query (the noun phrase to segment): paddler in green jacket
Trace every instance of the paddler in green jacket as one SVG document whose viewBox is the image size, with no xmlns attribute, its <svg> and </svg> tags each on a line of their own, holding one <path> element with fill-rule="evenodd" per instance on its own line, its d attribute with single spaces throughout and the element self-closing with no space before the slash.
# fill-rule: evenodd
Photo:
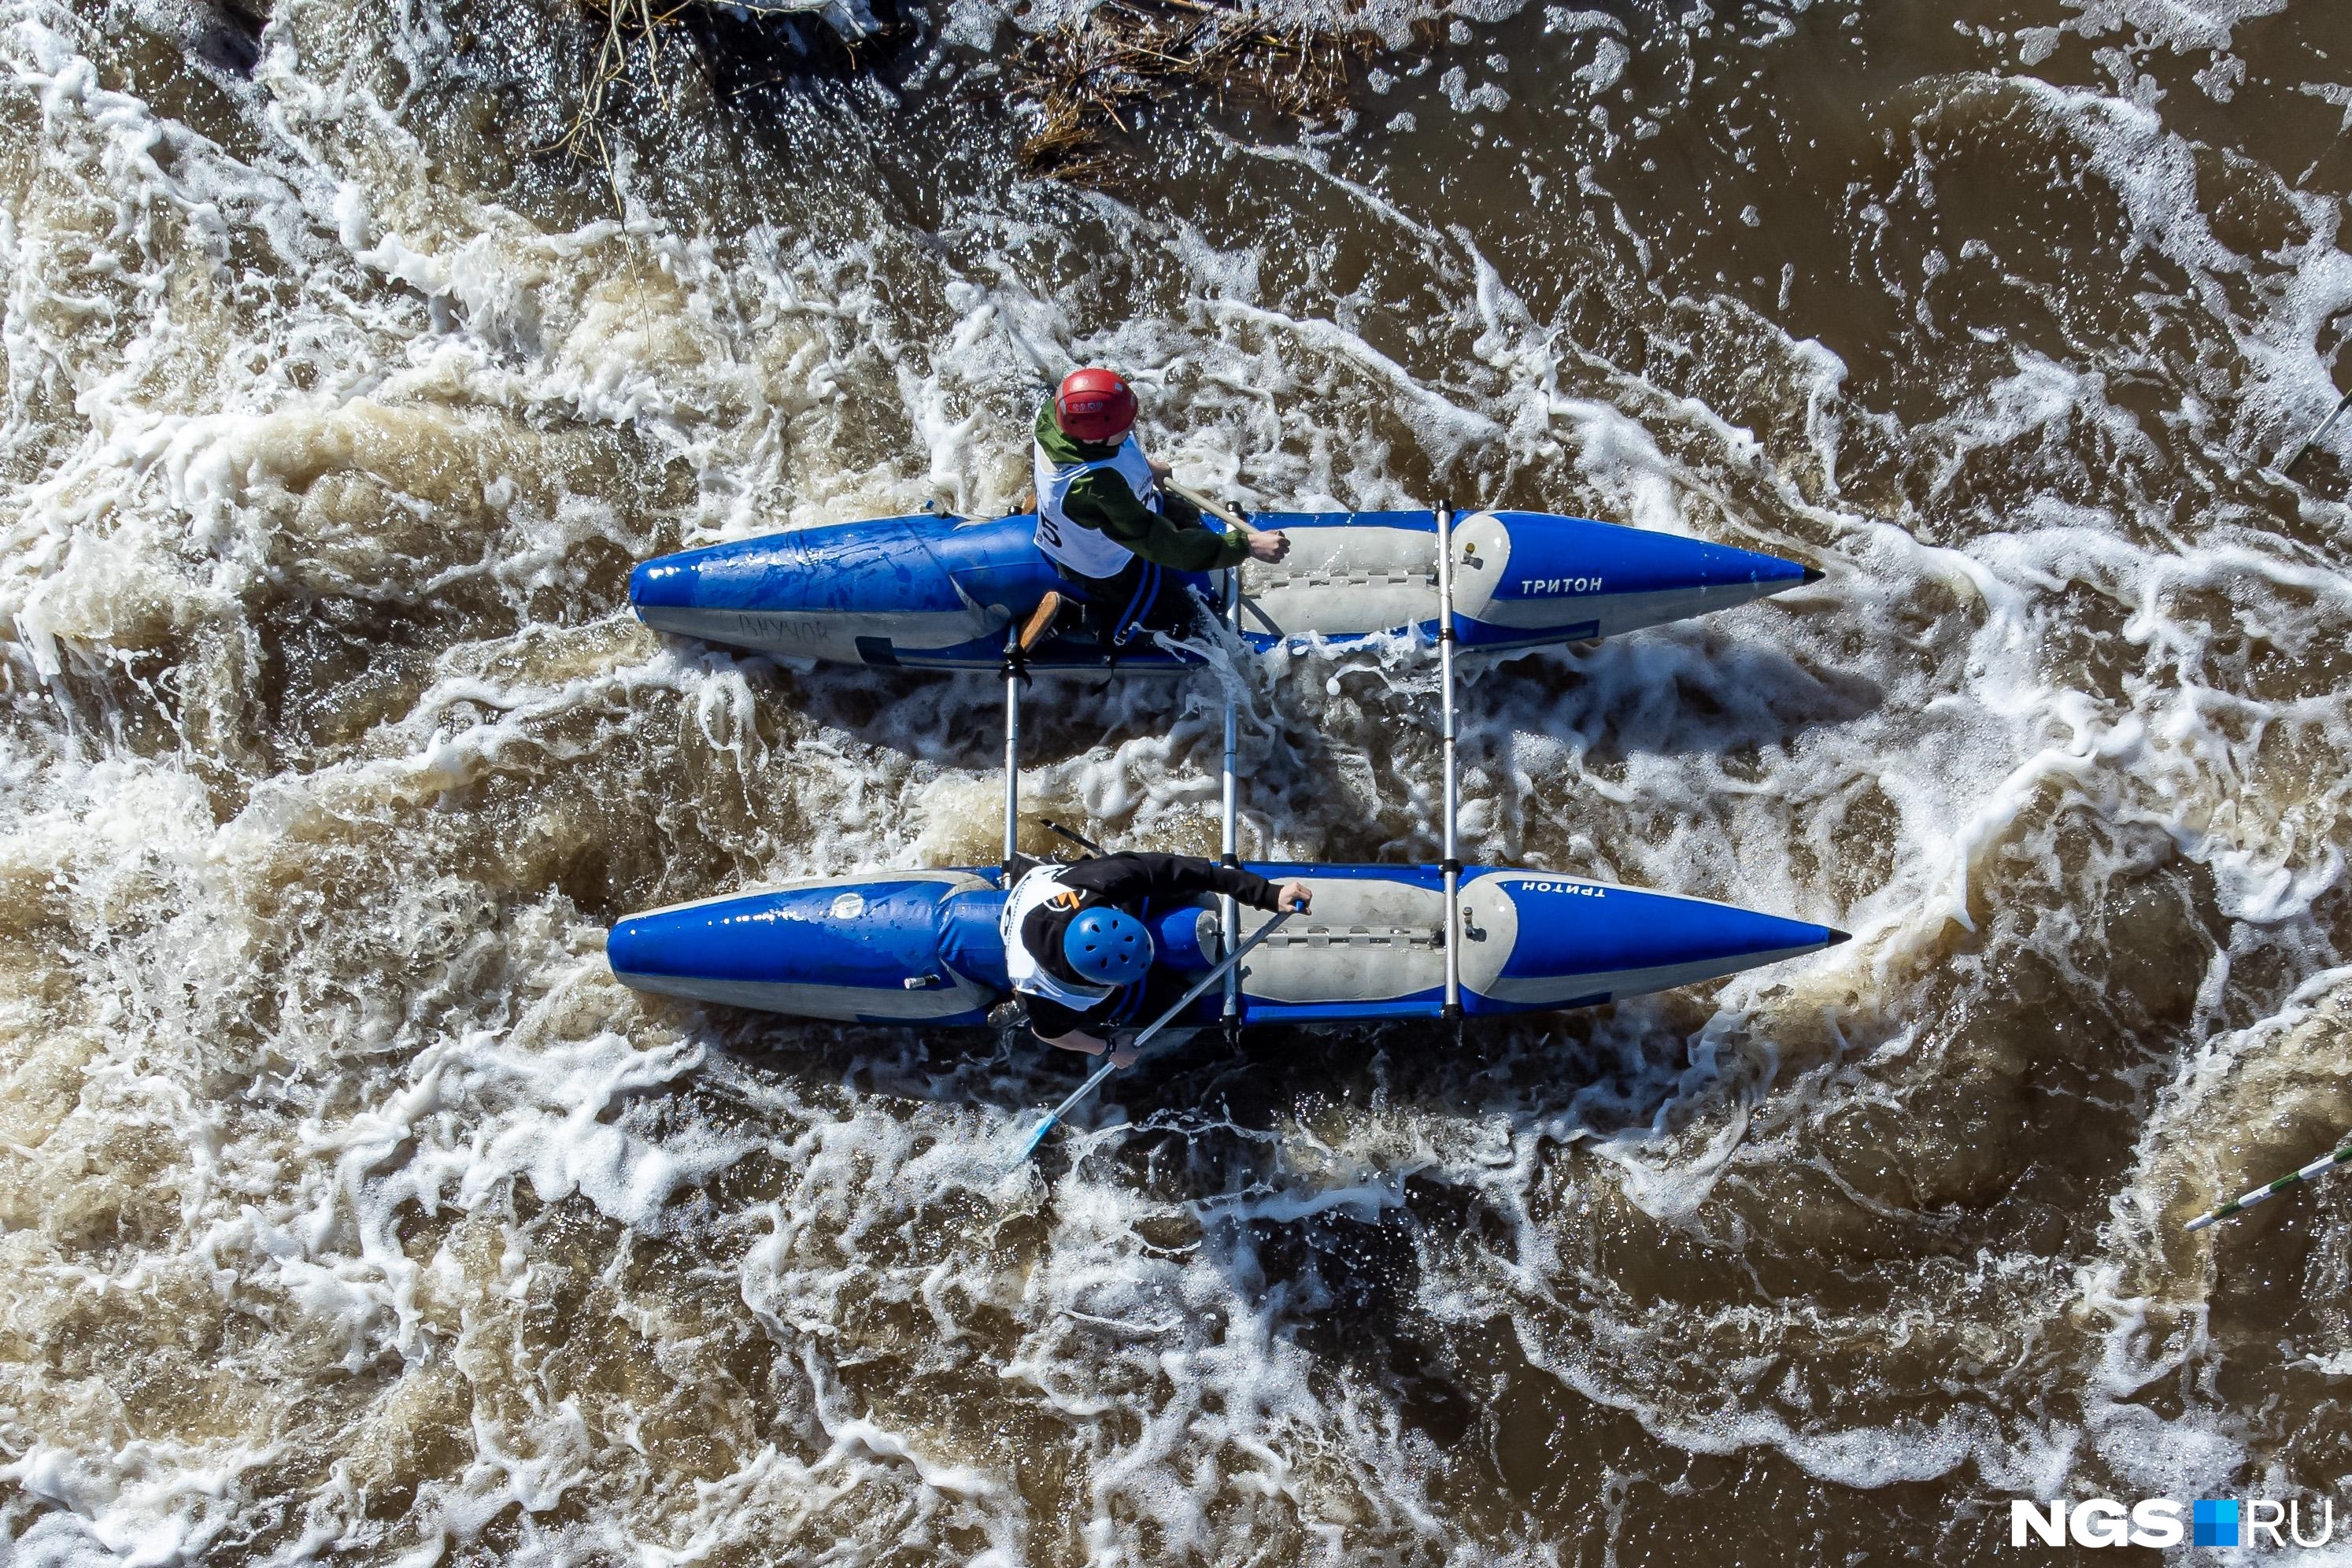
<svg viewBox="0 0 2352 1568">
<path fill-rule="evenodd" d="M 1036 416 L 1034 456 L 1038 546 L 1077 595 L 1096 606 L 1110 642 L 1122 645 L 1135 629 L 1186 631 L 1198 603 L 1171 574 L 1214 572 L 1245 560 L 1280 561 L 1289 547 L 1283 532 L 1203 525 L 1198 506 L 1161 487 L 1169 469 L 1149 458 L 1131 432 L 1138 400 L 1122 377 L 1104 368 L 1085 368 L 1070 374 Z M 1034 642 L 1060 606 L 1050 595 L 1023 642 Z"/>
</svg>

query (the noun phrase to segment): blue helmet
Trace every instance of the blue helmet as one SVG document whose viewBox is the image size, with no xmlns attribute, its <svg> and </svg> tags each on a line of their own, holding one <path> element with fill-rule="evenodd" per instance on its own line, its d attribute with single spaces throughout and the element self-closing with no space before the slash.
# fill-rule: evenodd
<svg viewBox="0 0 2352 1568">
<path fill-rule="evenodd" d="M 1148 931 L 1139 920 L 1118 909 L 1105 907 L 1085 910 L 1069 923 L 1063 940 L 1064 955 L 1073 969 L 1087 981 L 1098 984 L 1125 985 L 1143 979 L 1153 960 L 1153 947 Z"/>
</svg>

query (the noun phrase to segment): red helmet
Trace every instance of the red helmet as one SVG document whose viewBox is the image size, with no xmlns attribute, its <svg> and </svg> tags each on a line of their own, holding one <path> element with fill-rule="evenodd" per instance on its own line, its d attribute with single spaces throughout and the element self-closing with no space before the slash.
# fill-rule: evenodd
<svg viewBox="0 0 2352 1568">
<path fill-rule="evenodd" d="M 1055 422 L 1064 433 L 1076 440 L 1094 445 L 1118 441 L 1133 424 L 1138 406 L 1136 397 L 1127 383 L 1115 372 L 1098 368 L 1082 368 L 1064 378 L 1055 399 Z"/>
</svg>

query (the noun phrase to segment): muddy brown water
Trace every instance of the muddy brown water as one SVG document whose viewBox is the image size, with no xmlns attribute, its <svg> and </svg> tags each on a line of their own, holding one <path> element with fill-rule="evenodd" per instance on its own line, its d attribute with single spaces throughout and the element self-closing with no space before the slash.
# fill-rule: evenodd
<svg viewBox="0 0 2352 1568">
<path fill-rule="evenodd" d="M 12 8 L 0 134 L 0 1539 L 27 1562 L 1961 1563 L 2008 1552 L 2010 1498 L 2351 1497 L 2352 1183 L 2305 1189 L 2195 1238 L 2186 1217 L 2333 1146 L 2352 1121 L 2347 1045 L 2347 430 L 2284 476 L 2272 463 L 2335 402 L 2351 305 L 2352 11 L 2311 0 L 1473 8 L 1361 83 L 1352 121 L 1307 135 L 1237 106 L 1147 110 L 1111 197 L 1024 181 L 1002 67 L 1015 24 L 961 0 L 869 74 L 814 70 L 721 102 L 684 69 L 606 177 L 546 153 L 577 91 L 569 12 L 281 0 L 257 29 L 204 5 Z M 1192 480 L 1265 507 L 1486 503 L 1584 513 L 1774 551 L 1824 568 L 1821 585 L 1702 622 L 1475 668 L 1465 690 L 1465 852 L 1832 921 L 1853 943 L 1717 985 L 1448 1036 L 1421 1026 L 1193 1043 L 1120 1080 L 1030 1173 L 999 1173 L 1006 1141 L 1076 1070 L 989 1038 L 796 1024 L 634 996 L 603 967 L 603 929 L 626 911 L 788 876 L 994 858 L 998 726 L 988 680 L 779 666 L 648 634 L 626 615 L 629 564 L 680 544 L 921 506 L 1002 510 L 1023 488 L 1034 388 L 1078 360 L 1129 367 L 1155 446 Z M 1249 852 L 1348 860 L 1435 854 L 1432 672 L 1369 655 L 1261 669 L 1244 723 Z M 1032 710 L 1026 799 L 1122 845 L 1212 848 L 1219 725 L 1212 692 L 1066 691 Z"/>
</svg>

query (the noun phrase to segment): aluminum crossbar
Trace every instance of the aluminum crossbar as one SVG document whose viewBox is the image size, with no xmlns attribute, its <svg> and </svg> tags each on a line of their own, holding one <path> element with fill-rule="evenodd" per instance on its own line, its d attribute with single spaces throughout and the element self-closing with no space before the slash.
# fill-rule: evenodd
<svg viewBox="0 0 2352 1568">
<path fill-rule="evenodd" d="M 1456 760 L 1454 585 L 1451 508 L 1441 502 L 1436 511 L 1439 599 L 1439 641 L 1442 690 L 1443 807 L 1443 860 L 1444 918 L 1444 1016 L 1450 1020 L 1461 1017 L 1459 885 L 1460 872 L 1456 838 L 1458 798 Z"/>
</svg>

